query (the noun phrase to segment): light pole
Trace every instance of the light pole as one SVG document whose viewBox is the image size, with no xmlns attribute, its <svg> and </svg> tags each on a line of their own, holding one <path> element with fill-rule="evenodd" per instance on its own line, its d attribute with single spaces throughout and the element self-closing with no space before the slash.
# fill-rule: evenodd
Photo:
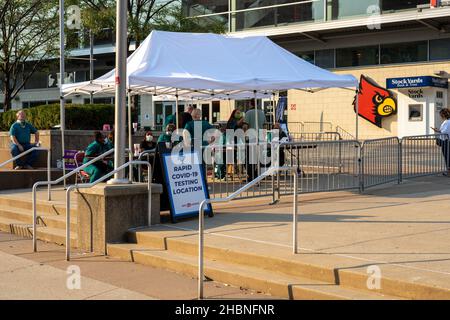
<svg viewBox="0 0 450 320">
<path fill-rule="evenodd" d="M 94 78 L 94 36 L 92 30 L 92 29 L 89 30 L 90 48 L 90 80 L 91 84 Z M 93 104 L 93 94 L 91 91 L 90 96 L 90 104 Z"/>
<path fill-rule="evenodd" d="M 126 134 L 125 130 L 126 122 L 126 91 L 127 79 L 126 74 L 127 52 L 127 0 L 118 0 L 116 10 L 116 52 L 115 97 L 115 142 L 114 165 L 115 169 L 121 167 L 125 162 L 125 152 Z M 128 183 L 129 179 L 124 179 L 124 171 L 119 171 L 114 176 L 114 178 L 107 183 L 113 184 Z"/>
<path fill-rule="evenodd" d="M 60 125 L 61 137 L 62 159 L 63 175 L 66 175 L 65 168 L 64 154 L 65 152 L 65 101 L 63 92 L 63 88 L 65 72 L 64 58 L 65 52 L 65 43 L 64 45 L 65 38 L 64 29 L 65 25 L 64 20 L 64 0 L 59 0 L 59 11 L 60 19 L 59 23 L 60 31 Z M 64 188 L 66 185 L 66 181 L 64 178 Z"/>
</svg>

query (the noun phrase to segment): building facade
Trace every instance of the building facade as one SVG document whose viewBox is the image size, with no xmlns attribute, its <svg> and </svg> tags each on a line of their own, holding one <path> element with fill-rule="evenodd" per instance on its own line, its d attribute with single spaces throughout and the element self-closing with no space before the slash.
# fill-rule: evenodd
<svg viewBox="0 0 450 320">
<path fill-rule="evenodd" d="M 390 79 L 402 78 L 408 84 L 401 87 L 390 86 L 389 91 L 396 103 L 396 109 L 391 116 L 382 118 L 377 125 L 361 116 L 359 120 L 359 138 L 372 138 L 432 133 L 430 127 L 439 126 L 440 120 L 437 114 L 441 108 L 448 106 L 448 85 L 438 86 L 425 82 L 421 84 L 413 83 L 418 79 L 437 77 L 446 79 L 450 70 L 450 1 L 420 0 L 314 0 L 310 1 L 280 0 L 276 1 L 268 0 L 184 0 L 185 14 L 210 21 L 222 21 L 230 34 L 251 35 L 265 35 L 292 53 L 318 66 L 340 74 L 351 74 L 358 78 L 362 76 L 381 89 L 387 89 Z M 353 105 L 355 94 L 353 90 L 330 89 L 314 93 L 292 90 L 288 92 L 287 117 L 290 122 L 313 122 L 332 123 L 333 130 L 337 128 L 354 135 L 356 130 L 356 119 Z M 227 118 L 230 109 L 224 102 L 221 117 Z"/>
<path fill-rule="evenodd" d="M 183 12 L 188 17 L 195 17 L 200 22 L 221 22 L 229 34 L 250 35 L 265 35 L 292 53 L 322 68 L 341 74 L 351 74 L 359 79 L 362 75 L 381 90 L 388 90 L 396 102 L 395 111 L 389 116 L 371 122 L 364 116 L 359 117 L 359 138 L 371 138 L 431 133 L 430 127 L 439 125 L 438 110 L 449 105 L 448 86 L 435 86 L 426 81 L 421 85 L 414 84 L 414 79 L 433 76 L 447 79 L 450 68 L 450 1 L 424 0 L 246 0 L 182 0 Z M 286 115 L 289 123 L 320 123 L 319 128 L 325 130 L 340 130 L 355 136 L 356 128 L 356 118 L 353 104 L 355 97 L 355 90 L 331 89 L 313 93 L 291 90 L 286 93 L 288 99 Z M 59 94 L 58 85 L 58 61 L 54 60 L 45 70 L 36 74 L 13 102 L 13 108 L 19 109 L 58 101 Z M 80 33 L 68 48 L 71 54 L 66 60 L 65 83 L 90 80 L 88 35 Z M 166 116 L 175 112 L 175 101 L 152 101 L 152 96 L 141 96 L 139 100 L 139 121 L 142 126 L 160 128 Z M 106 30 L 94 38 L 94 79 L 114 68 L 115 37 L 113 30 Z M 201 102 L 197 104 L 203 111 L 203 118 L 213 122 L 226 120 L 234 107 L 246 111 L 253 104 L 249 101 L 222 101 L 218 102 Z M 68 103 L 88 103 L 91 97 L 83 95 L 68 96 Z M 387 88 L 390 80 L 399 78 L 413 85 Z M 258 102 L 271 120 L 272 100 Z M 94 96 L 94 102 L 111 104 L 114 100 L 111 96 Z M 179 106 L 180 111 L 189 102 L 184 100 Z"/>
</svg>

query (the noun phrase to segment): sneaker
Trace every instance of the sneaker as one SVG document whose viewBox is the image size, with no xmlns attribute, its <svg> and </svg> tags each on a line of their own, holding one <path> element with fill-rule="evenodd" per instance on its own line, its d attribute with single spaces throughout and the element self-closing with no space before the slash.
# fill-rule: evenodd
<svg viewBox="0 0 450 320">
<path fill-rule="evenodd" d="M 16 170 L 20 170 L 24 168 L 21 166 L 17 166 L 13 169 Z"/>
<path fill-rule="evenodd" d="M 26 165 L 24 168 L 28 170 L 33 170 L 33 167 L 29 165 Z"/>
</svg>

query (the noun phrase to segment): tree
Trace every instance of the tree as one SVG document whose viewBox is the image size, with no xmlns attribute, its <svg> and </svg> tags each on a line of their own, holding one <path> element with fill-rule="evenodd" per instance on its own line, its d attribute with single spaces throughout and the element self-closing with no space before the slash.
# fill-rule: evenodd
<svg viewBox="0 0 450 320">
<path fill-rule="evenodd" d="M 128 48 L 130 48 L 130 44 L 134 41 L 136 49 L 141 43 L 150 33 L 154 29 L 170 31 L 193 32 L 211 32 L 222 33 L 226 30 L 220 23 L 212 22 L 205 23 L 205 21 L 201 22 L 197 19 L 184 17 L 182 11 L 182 4 L 180 0 L 128 0 Z M 79 0 L 82 8 L 82 18 L 84 27 L 93 30 L 96 34 L 105 28 L 115 29 L 116 0 Z"/>
<path fill-rule="evenodd" d="M 157 1 L 159 0 L 128 0 L 128 49 L 133 40 L 137 48 L 153 28 L 153 21 L 158 15 L 163 13 L 165 8 L 178 0 Z M 82 18 L 84 27 L 93 30 L 96 34 L 105 28 L 115 29 L 116 7 L 116 0 L 80 0 L 80 5 L 82 9 Z"/>
<path fill-rule="evenodd" d="M 58 9 L 56 0 L 1 0 L 0 13 L 0 75 L 1 91 L 4 95 L 4 112 L 11 109 L 12 101 L 23 88 L 37 70 L 41 68 L 49 58 L 53 57 L 57 54 L 58 46 Z"/>
<path fill-rule="evenodd" d="M 206 33 L 210 32 L 215 33 L 223 33 L 227 30 L 225 24 L 217 17 L 200 18 L 194 17 L 186 17 L 181 4 L 181 1 L 176 1 L 168 7 L 163 8 L 163 12 L 154 18 L 154 28 L 160 30 L 179 32 L 189 32 Z"/>
</svg>

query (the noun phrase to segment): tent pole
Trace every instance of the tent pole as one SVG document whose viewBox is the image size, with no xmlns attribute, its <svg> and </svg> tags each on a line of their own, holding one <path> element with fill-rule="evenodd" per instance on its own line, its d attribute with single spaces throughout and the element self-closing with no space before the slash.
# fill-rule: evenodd
<svg viewBox="0 0 450 320">
<path fill-rule="evenodd" d="M 129 154 L 129 161 L 133 161 L 133 151 L 132 132 L 133 128 L 132 127 L 132 121 L 131 114 L 132 116 L 131 107 L 131 92 L 129 89 L 128 94 L 128 134 Z M 133 167 L 131 164 L 129 167 L 129 179 L 132 184 L 133 181 Z"/>
<path fill-rule="evenodd" d="M 178 117 L 179 119 L 178 115 L 179 111 L 178 112 L 179 102 L 178 89 L 176 89 L 176 107 L 175 116 L 176 120 L 175 118 L 176 129 L 179 129 L 179 122 Z"/>
<path fill-rule="evenodd" d="M 259 157 L 259 119 L 258 115 L 257 98 L 257 92 L 258 91 L 254 90 L 254 94 L 255 112 L 255 123 L 257 135 L 257 139 L 256 143 L 257 147 L 257 164 L 256 162 L 257 170 L 257 175 L 259 178 L 260 174 Z M 253 178 L 255 178 L 254 176 Z"/>
<path fill-rule="evenodd" d="M 275 125 L 277 121 L 276 120 L 276 101 L 275 94 L 273 91 L 272 95 L 273 101 L 273 105 L 272 103 L 273 107 L 272 113 L 273 119 L 273 124 Z"/>
</svg>

